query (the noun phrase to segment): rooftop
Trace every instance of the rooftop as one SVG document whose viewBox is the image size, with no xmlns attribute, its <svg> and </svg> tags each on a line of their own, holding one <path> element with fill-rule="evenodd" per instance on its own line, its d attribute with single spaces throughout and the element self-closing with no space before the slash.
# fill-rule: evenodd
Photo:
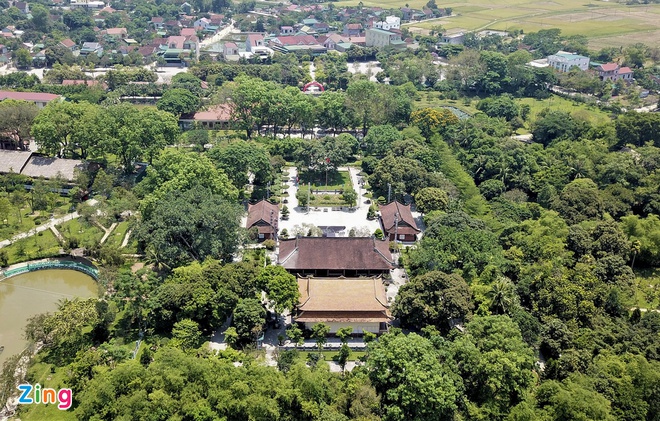
<svg viewBox="0 0 660 421">
<path fill-rule="evenodd" d="M 262 221 L 272 226 L 276 226 L 279 218 L 279 206 L 271 203 L 265 200 L 262 200 L 253 205 L 248 205 L 247 229 Z"/>
<path fill-rule="evenodd" d="M 287 269 L 312 270 L 316 269 L 323 270 L 389 270 L 393 268 L 393 263 L 388 241 L 378 240 L 372 237 L 299 237 L 280 241 L 278 263 Z"/>
<path fill-rule="evenodd" d="M 48 102 L 60 98 L 60 95 L 52 94 L 48 93 L 28 92 L 1 91 L 0 91 L 0 101 L 6 99 L 10 99 L 27 101 L 40 102 Z"/>
<path fill-rule="evenodd" d="M 379 208 L 384 227 L 389 230 L 394 228 L 396 224 L 396 216 L 398 215 L 399 224 L 405 223 L 414 228 L 418 232 L 420 231 L 417 226 L 410 209 L 410 205 L 405 205 L 397 201 L 393 201 L 386 205 L 379 206 Z"/>
<path fill-rule="evenodd" d="M 82 161 L 78 160 L 47 157 L 32 155 L 20 174 L 34 178 L 43 177 L 48 179 L 60 176 L 69 181 L 74 180 L 76 168 L 83 169 L 84 165 Z"/>
<path fill-rule="evenodd" d="M 300 295 L 300 302 L 299 309 L 306 311 L 342 312 L 347 311 L 383 311 L 387 309 L 387 300 L 385 290 L 382 281 L 379 277 L 361 278 L 308 278 L 298 278 L 298 284 Z"/>
<path fill-rule="evenodd" d="M 32 152 L 26 151 L 0 150 L 0 173 L 20 173 L 32 154 Z"/>
</svg>

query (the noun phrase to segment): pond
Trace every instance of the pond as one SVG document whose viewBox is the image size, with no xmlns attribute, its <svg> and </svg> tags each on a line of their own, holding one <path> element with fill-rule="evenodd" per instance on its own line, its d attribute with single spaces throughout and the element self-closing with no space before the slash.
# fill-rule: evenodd
<svg viewBox="0 0 660 421">
<path fill-rule="evenodd" d="M 76 297 L 89 298 L 98 296 L 98 285 L 92 277 L 77 271 L 69 270 L 54 269 L 52 270 L 40 270 L 19 275 L 0 281 L 0 347 L 4 345 L 4 350 L 0 355 L 0 369 L 7 358 L 22 351 L 27 343 L 23 338 L 23 331 L 28 319 L 34 315 L 57 310 L 59 301 L 63 299 L 72 299 Z"/>
</svg>

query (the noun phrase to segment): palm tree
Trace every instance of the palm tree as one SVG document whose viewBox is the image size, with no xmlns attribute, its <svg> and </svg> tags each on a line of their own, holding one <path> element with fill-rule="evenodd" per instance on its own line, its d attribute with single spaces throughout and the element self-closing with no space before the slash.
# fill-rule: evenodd
<svg viewBox="0 0 660 421">
<path fill-rule="evenodd" d="M 497 314 L 511 314 L 512 310 L 518 305 L 518 297 L 515 290 L 515 286 L 507 277 L 500 277 L 491 284 L 491 288 L 487 295 L 490 299 L 490 310 Z"/>
</svg>

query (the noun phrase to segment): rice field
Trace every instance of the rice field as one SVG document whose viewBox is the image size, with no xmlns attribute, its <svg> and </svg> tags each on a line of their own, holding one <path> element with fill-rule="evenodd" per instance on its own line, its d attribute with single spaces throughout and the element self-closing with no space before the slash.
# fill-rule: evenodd
<svg viewBox="0 0 660 421">
<path fill-rule="evenodd" d="M 426 32 L 438 25 L 450 30 L 476 31 L 486 29 L 504 30 L 511 31 L 517 29 L 532 33 L 541 29 L 559 28 L 564 35 L 586 35 L 589 39 L 589 47 L 594 48 L 626 45 L 638 42 L 643 42 L 651 46 L 660 44 L 660 4 L 655 4 L 630 6 L 616 2 L 591 0 L 580 3 L 570 0 L 540 1 L 518 0 L 449 0 L 438 3 L 453 10 L 453 16 L 406 24 L 413 32 Z M 400 7 L 403 2 L 385 0 L 377 2 L 362 2 L 366 5 Z M 422 7 L 427 1 L 408 1 L 410 7 Z M 357 4 L 351 0 L 339 2 L 339 4 Z"/>
</svg>

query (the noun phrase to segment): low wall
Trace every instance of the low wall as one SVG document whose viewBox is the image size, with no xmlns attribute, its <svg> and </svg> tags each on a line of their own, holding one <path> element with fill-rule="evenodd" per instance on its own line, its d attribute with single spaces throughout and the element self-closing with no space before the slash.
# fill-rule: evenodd
<svg viewBox="0 0 660 421">
<path fill-rule="evenodd" d="M 0 279 L 7 278 L 21 274 L 39 270 L 54 269 L 62 269 L 75 270 L 86 274 L 98 281 L 98 270 L 92 266 L 79 262 L 68 260 L 47 260 L 49 261 L 28 262 L 21 266 L 0 271 Z"/>
</svg>

